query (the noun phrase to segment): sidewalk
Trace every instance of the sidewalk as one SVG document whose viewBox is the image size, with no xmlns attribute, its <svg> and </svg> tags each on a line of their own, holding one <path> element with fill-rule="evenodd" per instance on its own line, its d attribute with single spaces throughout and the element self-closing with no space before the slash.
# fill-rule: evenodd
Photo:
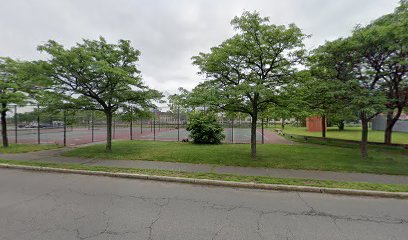
<svg viewBox="0 0 408 240">
<path fill-rule="evenodd" d="M 135 160 L 112 160 L 92 159 L 65 157 L 60 155 L 65 151 L 71 150 L 69 147 L 62 149 L 58 149 L 18 154 L 0 154 L 0 159 L 26 161 L 36 161 L 56 163 L 67 163 L 82 164 L 92 166 L 102 166 L 117 167 L 132 168 L 151 169 L 168 170 L 190 172 L 218 173 L 223 174 L 229 174 L 253 176 L 265 176 L 281 178 L 302 178 L 324 180 L 347 181 L 392 184 L 408 184 L 408 176 L 385 175 L 362 173 L 333 172 L 329 171 L 307 170 L 278 169 L 268 168 L 241 167 L 233 166 L 218 166 L 206 164 L 198 164 L 167 162 L 151 161 Z"/>
</svg>

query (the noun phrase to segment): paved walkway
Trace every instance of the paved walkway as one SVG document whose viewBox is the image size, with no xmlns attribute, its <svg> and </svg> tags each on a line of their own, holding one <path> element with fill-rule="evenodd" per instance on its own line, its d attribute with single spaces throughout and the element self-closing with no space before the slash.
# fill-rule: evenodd
<svg viewBox="0 0 408 240">
<path fill-rule="evenodd" d="M 268 168 L 241 167 L 233 166 L 216 166 L 208 164 L 198 164 L 184 163 L 132 160 L 114 160 L 92 159 L 65 157 L 60 155 L 64 152 L 72 148 L 58 149 L 19 154 L 0 154 L 0 159 L 27 161 L 36 161 L 58 163 L 69 163 L 82 164 L 92 166 L 99 166 L 120 167 L 131 168 L 154 169 L 193 172 L 201 172 L 255 176 L 266 176 L 282 178 L 302 178 L 324 180 L 349 181 L 377 183 L 394 184 L 408 184 L 408 176 L 385 175 L 362 173 L 333 172 L 329 171 L 307 170 L 278 169 Z"/>
</svg>

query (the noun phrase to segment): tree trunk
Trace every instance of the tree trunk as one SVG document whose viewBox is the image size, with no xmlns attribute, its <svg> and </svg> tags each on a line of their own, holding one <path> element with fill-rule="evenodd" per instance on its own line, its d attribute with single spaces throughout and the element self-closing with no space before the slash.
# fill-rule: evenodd
<svg viewBox="0 0 408 240">
<path fill-rule="evenodd" d="M 6 148 L 9 146 L 8 141 L 7 130 L 6 113 L 6 104 L 2 104 L 2 108 L 3 110 L 1 112 L 1 119 L 2 137 L 3 147 Z"/>
<path fill-rule="evenodd" d="M 255 114 L 252 116 L 251 127 L 251 155 L 252 159 L 256 159 L 256 139 L 257 121 L 257 114 Z"/>
<path fill-rule="evenodd" d="M 285 124 L 285 120 L 283 117 L 281 120 L 281 126 L 282 130 L 284 130 Z"/>
<path fill-rule="evenodd" d="M 340 120 L 337 125 L 339 130 L 342 131 L 344 130 L 345 126 L 344 120 Z"/>
<path fill-rule="evenodd" d="M 324 114 L 322 114 L 321 119 L 322 132 L 320 133 L 322 133 L 322 137 L 325 138 L 326 138 L 326 115 Z"/>
<path fill-rule="evenodd" d="M 107 151 L 111 151 L 112 149 L 112 112 L 109 110 L 105 111 L 105 112 L 107 123 L 107 136 L 106 149 Z"/>
<path fill-rule="evenodd" d="M 392 142 L 392 133 L 394 125 L 395 125 L 399 118 L 402 112 L 402 108 L 398 108 L 397 113 L 394 117 L 393 112 L 394 111 L 389 111 L 387 114 L 387 120 L 385 132 L 384 141 L 385 144 L 390 145 Z"/>
<path fill-rule="evenodd" d="M 361 157 L 363 158 L 367 158 L 368 156 L 368 121 L 366 118 L 365 114 L 362 114 L 361 118 L 362 124 L 362 131 L 360 149 L 361 153 Z"/>
</svg>

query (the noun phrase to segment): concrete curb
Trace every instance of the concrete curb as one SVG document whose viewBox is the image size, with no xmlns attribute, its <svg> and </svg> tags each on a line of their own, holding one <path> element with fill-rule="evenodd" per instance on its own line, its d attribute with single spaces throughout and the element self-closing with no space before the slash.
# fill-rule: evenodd
<svg viewBox="0 0 408 240">
<path fill-rule="evenodd" d="M 216 180 L 175 177 L 151 175 L 127 173 L 118 173 L 99 171 L 80 170 L 45 167 L 20 165 L 6 164 L 0 164 L 0 168 L 4 168 L 34 171 L 74 174 L 102 176 L 124 178 L 148 180 L 182 183 L 205 185 L 240 188 L 258 189 L 267 190 L 285 191 L 308 192 L 345 195 L 390 198 L 408 199 L 408 192 L 387 192 L 383 191 L 361 190 L 317 187 L 288 185 L 272 184 L 262 184 L 250 182 L 239 182 Z"/>
</svg>

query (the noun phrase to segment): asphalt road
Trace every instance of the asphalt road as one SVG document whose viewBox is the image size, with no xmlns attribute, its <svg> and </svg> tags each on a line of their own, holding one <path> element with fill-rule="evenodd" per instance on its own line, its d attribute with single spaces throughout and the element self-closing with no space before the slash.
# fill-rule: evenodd
<svg viewBox="0 0 408 240">
<path fill-rule="evenodd" d="M 87 239 L 160 239 L 173 240 L 208 239 L 309 239 L 313 240 L 384 239 L 408 239 L 408 200 L 367 198 L 307 193 L 281 192 L 203 186 L 103 177 L 35 172 L 5 169 L 0 169 L 0 240 L 17 240 Z"/>
</svg>

